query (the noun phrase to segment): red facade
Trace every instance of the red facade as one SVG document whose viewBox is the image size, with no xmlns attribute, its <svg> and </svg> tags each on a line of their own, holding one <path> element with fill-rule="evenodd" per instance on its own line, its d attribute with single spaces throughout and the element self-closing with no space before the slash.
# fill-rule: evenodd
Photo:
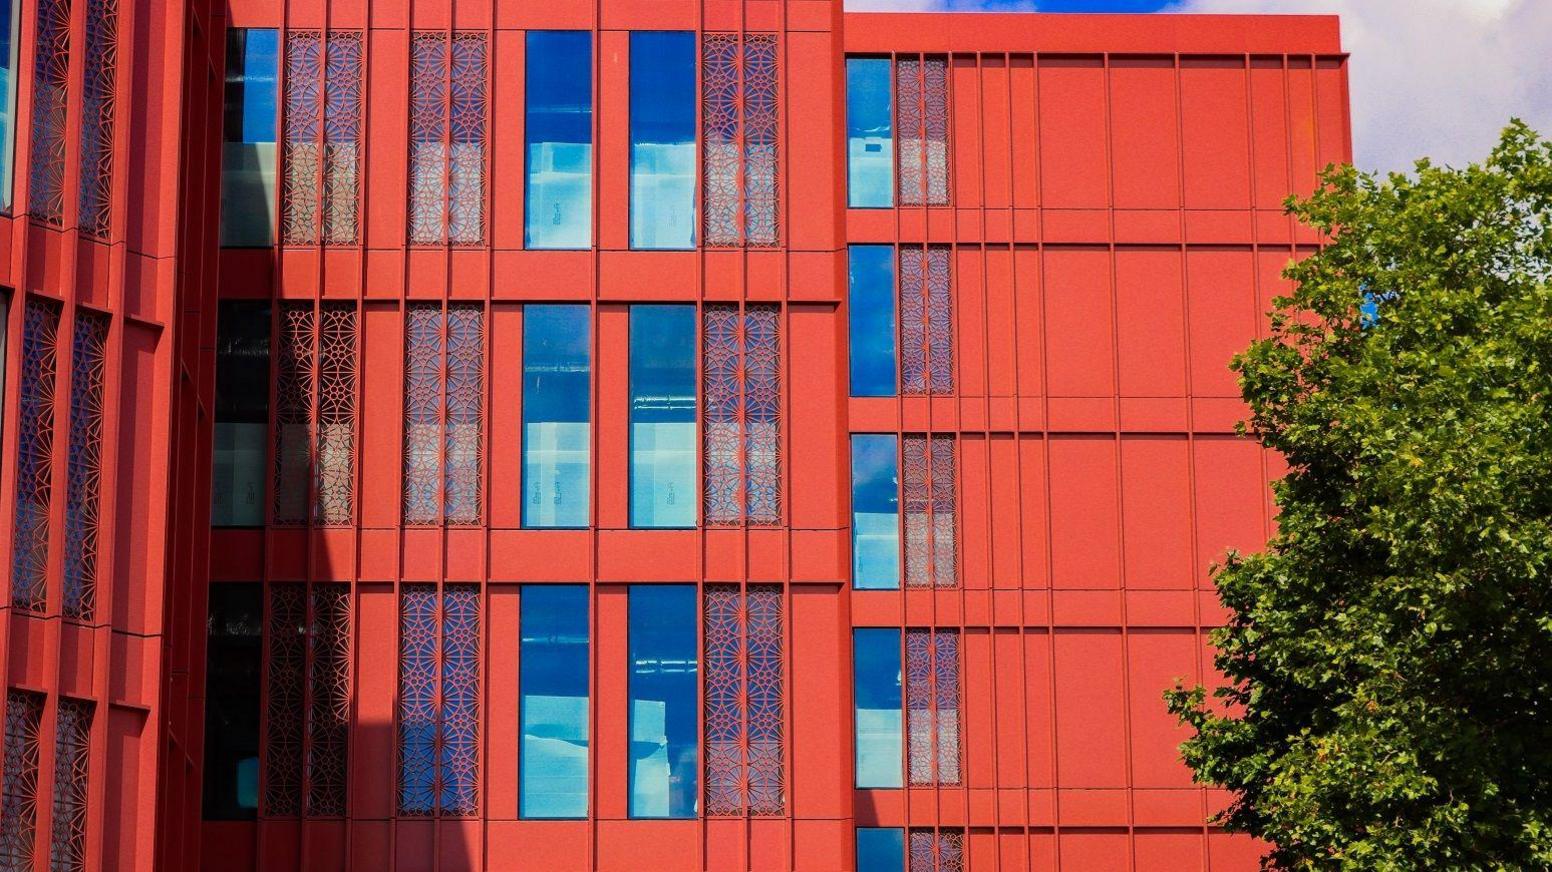
<svg viewBox="0 0 1552 872">
<path fill-rule="evenodd" d="M 6 288 L 0 534 L 11 582 L 0 654 L 7 681 L 0 870 L 855 870 L 858 828 L 898 829 L 904 870 L 1255 869 L 1258 846 L 1205 823 L 1224 796 L 1192 784 L 1160 695 L 1177 681 L 1212 682 L 1207 630 L 1222 620 L 1208 572 L 1227 548 L 1255 549 L 1269 536 L 1278 459 L 1233 433 L 1243 409 L 1228 358 L 1260 334 L 1284 264 L 1321 241 L 1282 212 L 1283 198 L 1312 189 L 1319 166 L 1350 159 L 1346 64 L 1335 18 L 846 13 L 832 0 L 227 0 L 27 0 L 19 17 L 12 210 L 0 218 L 0 283 Z M 697 813 L 681 820 L 633 817 L 631 589 L 693 584 L 696 607 Z M 521 808 L 523 599 L 543 585 L 581 586 L 587 605 L 586 812 L 572 820 L 530 819 Z M 694 527 L 633 528 L 632 304 L 695 306 Z M 696 246 L 679 251 L 632 248 L 631 33 L 694 33 Z M 582 30 L 592 45 L 585 248 L 543 251 L 527 239 L 528 32 Z M 526 513 L 525 324 L 551 302 L 586 308 L 585 524 L 537 529 Z M 273 243 L 221 246 L 223 185 L 234 186 L 231 32 L 275 31 L 274 82 L 248 77 L 248 101 L 275 101 L 266 196 Z M 898 390 L 890 397 L 849 396 L 849 245 L 891 246 Z M 897 589 L 853 589 L 852 434 L 897 436 Z M 900 788 L 858 788 L 854 629 L 899 632 Z M 889 60 L 894 207 L 848 208 L 846 58 Z M 237 728 L 207 736 L 207 696 L 247 690 L 256 749 L 235 768 L 237 806 L 212 813 L 207 763 L 245 740 Z M 267 374 L 250 396 L 217 395 L 229 313 L 247 312 Z M 246 520 L 212 519 L 212 492 L 247 494 Z M 224 442 L 237 407 L 260 409 L 251 442 Z M 251 614 L 217 620 L 222 603 L 251 594 Z M 252 478 L 230 478 L 232 455 L 252 458 Z"/>
</svg>

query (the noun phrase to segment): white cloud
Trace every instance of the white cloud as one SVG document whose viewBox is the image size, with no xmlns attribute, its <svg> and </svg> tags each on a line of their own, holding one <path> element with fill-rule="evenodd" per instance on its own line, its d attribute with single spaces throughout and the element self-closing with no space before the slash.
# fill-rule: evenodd
<svg viewBox="0 0 1552 872">
<path fill-rule="evenodd" d="M 1552 137 L 1552 0 L 1182 0 L 1172 11 L 1207 12 L 1339 13 L 1344 47 L 1351 55 L 1349 68 L 1356 163 L 1364 169 L 1407 170 L 1417 156 L 1429 155 L 1437 162 L 1459 165 L 1483 157 L 1511 116 L 1519 116 L 1545 136 Z"/>
</svg>

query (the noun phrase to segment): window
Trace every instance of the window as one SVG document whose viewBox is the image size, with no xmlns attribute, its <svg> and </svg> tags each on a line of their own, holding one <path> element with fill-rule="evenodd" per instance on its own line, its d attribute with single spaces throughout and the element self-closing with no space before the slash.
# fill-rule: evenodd
<svg viewBox="0 0 1552 872">
<path fill-rule="evenodd" d="M 637 31 L 630 35 L 631 225 L 631 247 L 638 249 L 686 249 L 694 247 L 695 220 L 696 108 L 696 54 L 694 33 Z"/>
<path fill-rule="evenodd" d="M 636 305 L 630 309 L 630 465 L 631 525 L 635 527 L 693 527 L 696 523 L 696 415 L 695 306 L 674 305 Z"/>
<path fill-rule="evenodd" d="M 269 415 L 271 310 L 269 302 L 224 299 L 219 303 L 216 351 L 211 524 L 216 527 L 264 525 L 264 505 L 266 445 Z"/>
<path fill-rule="evenodd" d="M 95 612 L 98 540 L 100 520 L 99 503 L 102 463 L 103 414 L 105 405 L 104 388 L 109 315 L 77 308 L 74 328 L 69 425 L 63 588 L 63 615 L 89 621 Z"/>
<path fill-rule="evenodd" d="M 747 34 L 704 34 L 702 44 L 702 87 L 704 154 L 705 245 L 715 247 L 749 246 L 774 248 L 779 242 L 778 54 L 776 34 Z"/>
<path fill-rule="evenodd" d="M 209 593 L 203 784 L 203 818 L 207 820 L 253 820 L 257 814 L 259 785 L 259 733 L 261 716 L 260 693 L 263 669 L 261 585 L 254 583 L 211 583 Z"/>
<path fill-rule="evenodd" d="M 949 201 L 947 59 L 941 56 L 903 56 L 896 61 L 896 97 L 899 143 L 898 157 L 900 205 L 947 205 Z"/>
<path fill-rule="evenodd" d="M 586 31 L 528 31 L 526 39 L 526 136 L 527 140 L 526 247 L 533 249 L 583 249 L 592 244 L 592 68 L 591 33 Z"/>
<path fill-rule="evenodd" d="M 899 286 L 900 303 L 902 392 L 912 395 L 945 395 L 953 392 L 952 333 L 950 291 L 951 276 L 949 247 L 945 245 L 929 245 L 924 248 L 919 246 L 903 246 L 900 250 Z"/>
<path fill-rule="evenodd" d="M 848 305 L 850 362 L 850 395 L 857 397 L 891 397 L 897 393 L 894 252 L 892 245 L 854 245 L 849 247 L 849 280 L 850 288 Z"/>
<path fill-rule="evenodd" d="M 357 311 L 352 303 L 322 303 L 315 309 L 313 303 L 285 303 L 281 308 L 278 364 L 276 379 L 274 524 L 302 524 L 309 518 L 309 498 L 312 519 L 322 525 L 343 525 L 352 523 L 357 396 Z"/>
<path fill-rule="evenodd" d="M 964 834 L 962 830 L 936 830 L 924 828 L 912 828 L 909 833 L 909 863 L 906 872 L 965 872 Z"/>
<path fill-rule="evenodd" d="M 590 362 L 590 308 L 586 305 L 525 305 L 523 335 L 523 482 L 526 494 L 521 517 L 524 527 L 585 527 L 590 519 L 590 421 L 591 399 Z"/>
<path fill-rule="evenodd" d="M 113 169 L 118 44 L 117 17 L 118 0 L 87 0 L 85 36 L 86 48 L 83 85 L 78 224 L 87 238 L 106 239 L 109 230 Z"/>
<path fill-rule="evenodd" d="M 478 246 L 484 242 L 487 57 L 486 34 L 479 32 L 414 32 L 411 44 L 410 163 L 409 200 L 409 244 L 416 245 Z"/>
<path fill-rule="evenodd" d="M 960 780 L 959 711 L 959 636 L 957 631 L 909 629 L 905 635 L 906 679 L 905 697 L 908 716 L 908 759 L 911 785 L 958 784 Z"/>
<path fill-rule="evenodd" d="M 337 583 L 297 583 L 270 584 L 266 668 L 264 805 L 266 816 L 337 816 L 344 815 L 351 699 L 351 593 L 349 585 Z"/>
<path fill-rule="evenodd" d="M 629 648 L 630 816 L 638 818 L 694 818 L 698 809 L 699 732 L 697 695 L 699 683 L 695 626 L 698 611 L 695 585 L 637 585 L 629 587 Z"/>
<path fill-rule="evenodd" d="M 29 208 L 33 220 L 54 227 L 60 227 L 63 219 L 64 183 L 69 72 L 71 4 L 68 0 L 38 0 L 36 11 L 33 85 L 32 130 L 30 145 Z"/>
<path fill-rule="evenodd" d="M 519 773 L 521 818 L 583 818 L 588 814 L 589 763 L 589 591 L 583 585 L 526 585 L 521 593 L 519 670 L 521 738 Z"/>
<path fill-rule="evenodd" d="M 848 205 L 855 208 L 892 207 L 894 202 L 894 166 L 893 115 L 890 61 L 886 58 L 848 58 L 846 62 L 847 98 Z"/>
<path fill-rule="evenodd" d="M 41 613 L 46 606 L 54 440 L 54 404 L 57 364 L 57 336 L 61 305 L 41 298 L 31 298 L 25 302 L 18 406 L 16 478 L 11 571 L 11 601 L 14 608 Z"/>
<path fill-rule="evenodd" d="M 900 573 L 898 440 L 896 436 L 883 434 L 853 434 L 851 438 L 853 557 L 852 586 L 857 589 L 895 589 L 899 587 Z"/>
<path fill-rule="evenodd" d="M 954 437 L 946 435 L 907 435 L 903 438 L 905 522 L 905 574 L 907 588 L 951 588 L 957 586 L 955 531 L 955 458 Z"/>
<path fill-rule="evenodd" d="M 34 857 L 40 736 L 44 699 L 43 695 L 24 691 L 12 690 L 6 694 L 3 775 L 0 785 L 0 870 L 7 872 L 30 872 L 34 867 Z"/>
<path fill-rule="evenodd" d="M 855 775 L 857 788 L 898 788 L 902 786 L 903 733 L 900 634 L 899 629 L 881 628 L 859 628 L 854 630 L 855 708 Z"/>
<path fill-rule="evenodd" d="M 741 310 L 736 304 L 711 304 L 704 309 L 706 423 L 704 432 L 705 518 L 709 525 L 775 525 L 781 523 L 780 428 L 781 385 L 780 380 L 779 310 L 773 305 L 750 305 Z"/>
<path fill-rule="evenodd" d="M 83 872 L 86 868 L 90 729 L 93 711 L 92 702 L 61 698 L 58 703 L 55 748 L 50 865 L 51 872 Z"/>
<path fill-rule="evenodd" d="M 900 828 L 882 827 L 859 827 L 856 832 L 857 872 L 903 872 L 905 865 L 904 831 Z"/>
<path fill-rule="evenodd" d="M 276 111 L 278 56 L 278 31 L 271 29 L 232 29 L 227 32 L 227 64 L 225 85 L 220 237 L 222 246 L 269 246 L 275 240 L 275 215 Z"/>
<path fill-rule="evenodd" d="M 484 313 L 481 304 L 453 303 L 444 308 L 441 303 L 410 303 L 407 308 L 403 509 L 405 524 L 479 524 L 481 517 L 481 432 L 482 426 Z"/>
<path fill-rule="evenodd" d="M 478 813 L 479 695 L 480 588 L 472 584 L 446 584 L 440 592 L 433 584 L 408 584 L 401 587 L 400 638 L 398 811 L 405 816 L 471 816 Z"/>
<path fill-rule="evenodd" d="M 776 584 L 709 584 L 705 586 L 705 654 L 706 814 L 710 816 L 779 816 L 784 812 L 783 589 Z"/>
<path fill-rule="evenodd" d="M 19 45 L 21 0 L 0 0 L 0 211 L 9 212 L 12 206 L 13 194 L 17 107 L 17 84 L 19 68 Z"/>
<path fill-rule="evenodd" d="M 357 241 L 359 157 L 360 153 L 363 37 L 359 31 L 315 31 L 288 31 L 286 42 L 285 115 L 285 174 L 281 208 L 284 239 L 287 244 L 350 244 Z"/>
</svg>

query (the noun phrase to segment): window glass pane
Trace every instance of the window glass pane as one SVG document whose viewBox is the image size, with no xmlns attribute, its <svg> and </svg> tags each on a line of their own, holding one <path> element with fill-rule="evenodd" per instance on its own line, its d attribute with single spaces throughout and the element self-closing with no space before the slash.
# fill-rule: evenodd
<svg viewBox="0 0 1552 872">
<path fill-rule="evenodd" d="M 211 525 L 216 526 L 259 526 L 264 524 L 265 453 L 269 402 L 270 307 L 268 302 L 230 300 L 220 301 L 217 339 Z"/>
<path fill-rule="evenodd" d="M 20 0 L 0 0 L 0 66 L 0 129 L 0 211 L 9 211 L 12 204 L 14 165 L 17 72 L 18 66 Z"/>
<path fill-rule="evenodd" d="M 857 845 L 857 872 L 903 872 L 905 866 L 903 828 L 861 827 L 856 831 Z"/>
<path fill-rule="evenodd" d="M 881 434 L 857 434 L 852 436 L 852 485 L 854 552 L 853 587 L 859 589 L 897 589 L 900 583 L 897 436 Z"/>
<path fill-rule="evenodd" d="M 519 670 L 521 704 L 520 815 L 525 818 L 585 818 L 588 811 L 589 601 L 587 587 L 579 585 L 526 585 L 521 592 Z"/>
<path fill-rule="evenodd" d="M 221 244 L 227 246 L 268 246 L 275 238 L 275 180 L 278 31 L 271 29 L 231 29 L 228 34 L 222 177 Z"/>
<path fill-rule="evenodd" d="M 696 626 L 699 617 L 694 585 L 632 585 L 629 592 L 630 708 L 630 814 L 634 817 L 692 818 L 696 815 L 698 795 L 697 641 Z"/>
<path fill-rule="evenodd" d="M 636 527 L 693 527 L 696 522 L 696 411 L 695 308 L 687 305 L 638 305 L 631 308 L 630 336 L 631 524 Z"/>
<path fill-rule="evenodd" d="M 849 298 L 850 359 L 850 395 L 861 397 L 887 397 L 896 395 L 896 329 L 894 299 L 895 276 L 894 251 L 891 245 L 854 245 L 849 248 L 850 293 Z"/>
<path fill-rule="evenodd" d="M 900 635 L 899 629 L 875 628 L 854 629 L 855 704 L 856 708 L 856 757 L 855 762 L 856 786 L 860 788 L 897 788 L 902 786 L 902 738 L 903 734 Z"/>
<path fill-rule="evenodd" d="M 641 249 L 686 249 L 694 246 L 696 149 L 695 40 L 694 33 L 640 31 L 631 33 L 630 58 L 631 196 L 631 247 Z"/>
<path fill-rule="evenodd" d="M 846 63 L 847 97 L 848 204 L 852 207 L 889 207 L 893 205 L 893 148 L 890 59 L 884 58 L 849 58 Z"/>
<path fill-rule="evenodd" d="M 524 308 L 523 416 L 524 420 L 524 484 L 523 525 L 530 527 L 583 527 L 589 523 L 590 413 L 590 308 L 586 305 L 529 305 Z"/>
<path fill-rule="evenodd" d="M 258 583 L 222 583 L 210 585 L 209 593 L 203 817 L 208 820 L 255 819 L 258 800 L 260 697 L 262 653 L 261 633 L 263 611 Z"/>
<path fill-rule="evenodd" d="M 526 122 L 528 177 L 526 209 L 526 246 L 530 248 L 584 249 L 591 245 L 592 211 L 592 82 L 591 33 L 583 31 L 528 31 L 526 39 Z"/>
</svg>

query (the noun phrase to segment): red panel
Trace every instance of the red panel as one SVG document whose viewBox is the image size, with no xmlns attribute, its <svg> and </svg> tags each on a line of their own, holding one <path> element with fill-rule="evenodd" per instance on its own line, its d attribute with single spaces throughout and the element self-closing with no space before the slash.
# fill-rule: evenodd
<svg viewBox="0 0 1552 872">
<path fill-rule="evenodd" d="M 1185 207 L 1192 209 L 1244 209 L 1250 205 L 1249 127 L 1247 114 L 1246 73 L 1243 59 L 1204 59 L 1188 58 L 1181 61 L 1180 79 L 1185 170 Z"/>
<path fill-rule="evenodd" d="M 1177 249 L 1119 249 L 1115 255 L 1118 338 L 1119 342 L 1120 394 L 1126 397 L 1178 397 L 1184 395 L 1186 383 L 1185 301 L 1183 296 L 1181 254 Z M 1210 311 L 1202 317 L 1213 317 Z"/>
<path fill-rule="evenodd" d="M 1102 208 L 1108 205 L 1105 72 L 1099 58 L 1055 58 L 1041 55 L 1037 72 L 1039 85 L 1039 141 L 1043 205 L 1052 208 Z"/>
<path fill-rule="evenodd" d="M 1189 304 L 1189 329 L 1191 349 L 1191 383 L 1193 396 L 1240 397 L 1236 374 L 1228 368 L 1232 357 L 1244 350 L 1257 330 L 1254 266 L 1249 251 L 1196 249 L 1187 254 L 1187 273 Z"/>
<path fill-rule="evenodd" d="M 1197 681 L 1195 658 L 1199 641 L 1192 631 L 1143 631 L 1134 629 L 1127 639 L 1130 729 L 1131 775 L 1134 786 L 1142 788 L 1162 787 L 1189 788 L 1192 784 L 1190 771 L 1179 760 L 1179 745 L 1191 735 L 1167 710 L 1163 701 L 1163 692 L 1178 685 L 1191 686 Z"/>
<path fill-rule="evenodd" d="M 1044 278 L 1047 355 L 1049 393 L 1054 396 L 1107 397 L 1113 396 L 1115 364 L 1112 328 L 1111 258 L 1108 252 L 1100 249 L 1062 249 L 1046 249 Z"/>
<path fill-rule="evenodd" d="M 1122 685 L 1122 636 L 1117 632 L 1068 631 L 1056 633 L 1055 640 L 1057 749 L 1059 785 L 1065 788 L 1109 788 L 1126 786 L 1126 765 L 1125 698 Z"/>
<path fill-rule="evenodd" d="M 1117 58 L 1110 62 L 1110 113 L 1114 159 L 1115 204 L 1117 208 L 1178 209 L 1180 204 L 1180 170 L 1179 119 L 1176 100 L 1176 72 L 1173 61 L 1166 58 Z"/>
<path fill-rule="evenodd" d="M 1057 588 L 1115 588 L 1120 586 L 1116 441 L 1108 437 L 1065 436 L 1052 438 L 1050 444 L 1050 500 L 1052 548 L 1052 587 Z"/>
<path fill-rule="evenodd" d="M 1186 439 L 1181 437 L 1133 436 L 1121 441 L 1124 551 L 1126 586 L 1131 589 L 1145 588 L 1188 589 L 1193 586 L 1192 573 L 1189 452 Z"/>
</svg>

